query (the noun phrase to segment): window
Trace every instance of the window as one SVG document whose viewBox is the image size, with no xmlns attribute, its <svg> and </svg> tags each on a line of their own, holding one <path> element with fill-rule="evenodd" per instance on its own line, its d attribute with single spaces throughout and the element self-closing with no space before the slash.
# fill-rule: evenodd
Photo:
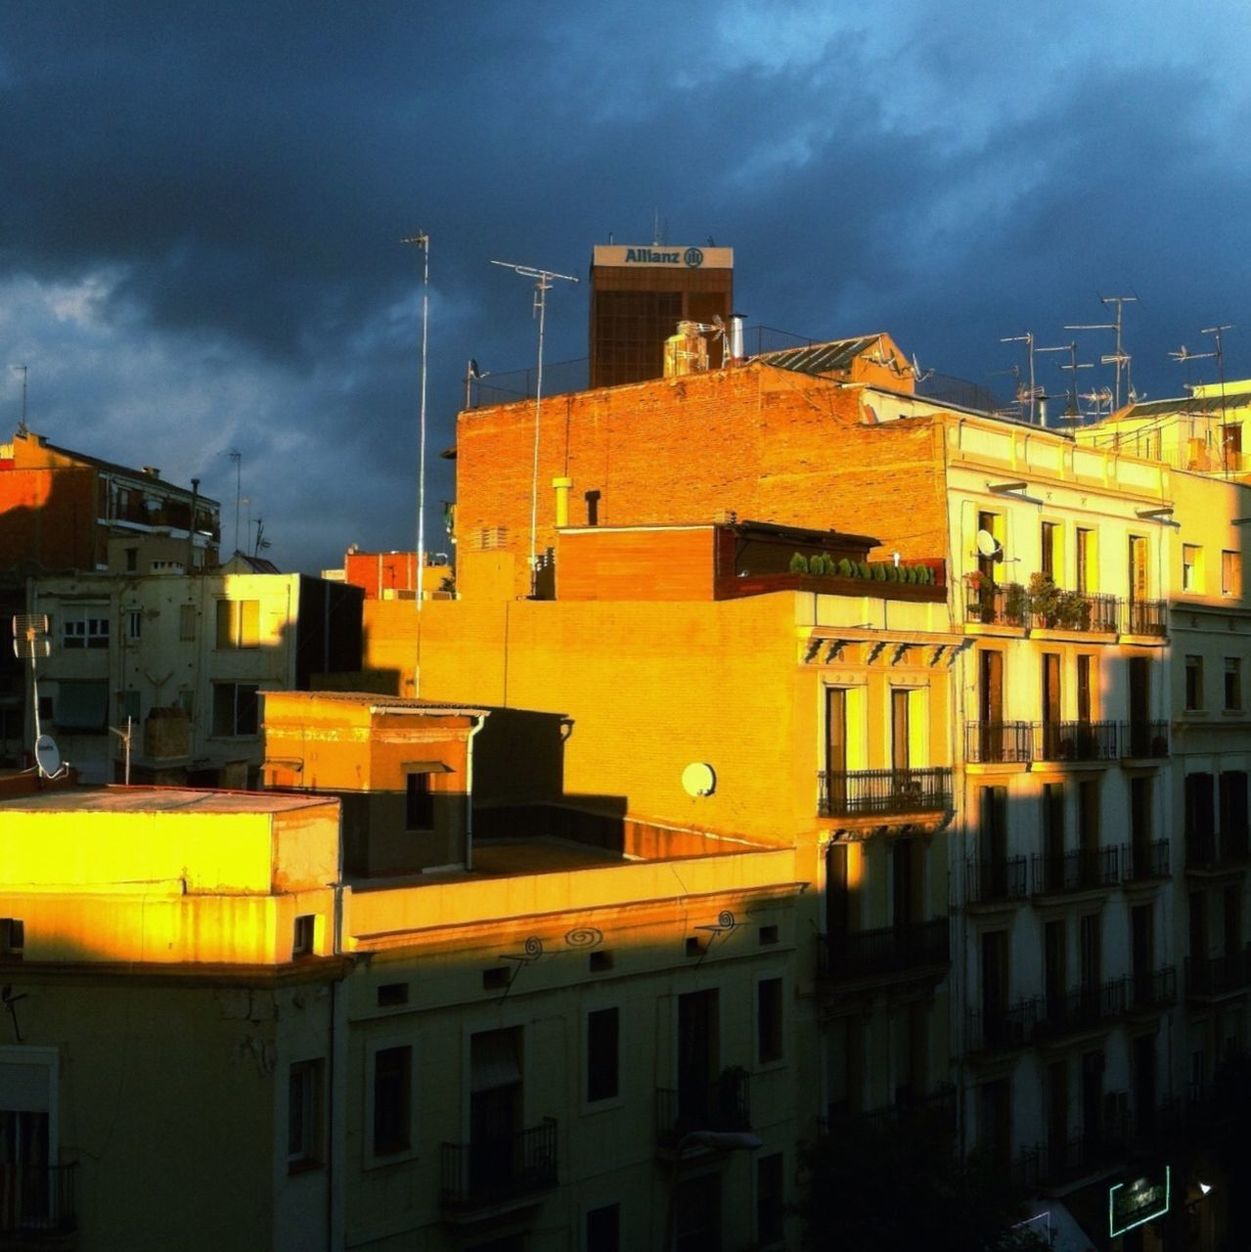
<svg viewBox="0 0 1251 1252">
<path fill-rule="evenodd" d="M 585 1252 L 620 1252 L 620 1206 L 615 1203 L 587 1211 L 585 1221 Z"/>
<path fill-rule="evenodd" d="M 389 1155 L 408 1150 L 411 1145 L 411 1090 L 412 1048 L 408 1045 L 380 1048 L 374 1053 L 373 1076 L 373 1128 L 372 1145 L 374 1156 Z"/>
<path fill-rule="evenodd" d="M 482 971 L 482 985 L 484 991 L 507 989 L 511 982 L 512 968 L 503 966 L 496 966 Z"/>
<path fill-rule="evenodd" d="M 757 1243 L 760 1247 L 783 1243 L 785 1210 L 784 1195 L 784 1156 L 779 1152 L 757 1158 Z"/>
<path fill-rule="evenodd" d="M 323 1161 L 323 1139 L 322 1116 L 324 1062 L 321 1058 L 293 1063 L 289 1069 L 288 1092 L 288 1166 L 293 1171 L 317 1165 Z"/>
<path fill-rule="evenodd" d="M 109 685 L 107 681 L 84 680 L 59 680 L 54 698 L 53 719 L 58 728 L 69 731 L 104 732 L 108 727 L 109 705 Z"/>
<path fill-rule="evenodd" d="M 613 952 L 607 948 L 590 952 L 588 960 L 588 970 L 593 973 L 610 971 L 614 966 Z"/>
<path fill-rule="evenodd" d="M 48 1167 L 58 1163 L 57 1052 L 54 1048 L 0 1045 L 0 1175 L 5 1178 L 3 1218 L 7 1234 L 23 1244 L 22 1234 L 56 1229 L 53 1219 L 61 1217 L 56 1196 L 48 1185 Z M 31 1237 L 38 1243 L 38 1232 Z"/>
<path fill-rule="evenodd" d="M 1226 550 L 1222 552 L 1222 582 L 1221 591 L 1222 595 L 1232 597 L 1240 597 L 1242 593 L 1242 581 L 1241 558 L 1240 552 Z"/>
<path fill-rule="evenodd" d="M 24 949 L 24 923 L 22 919 L 12 918 L 0 918 L 0 958 L 21 959 Z"/>
<path fill-rule="evenodd" d="M 125 559 L 125 568 L 127 572 L 135 572 L 138 568 L 138 547 L 128 547 L 124 549 Z"/>
<path fill-rule="evenodd" d="M 1240 711 L 1242 707 L 1241 668 L 1241 657 L 1226 657 L 1224 675 L 1224 707 L 1226 711 Z"/>
<path fill-rule="evenodd" d="M 216 625 L 217 629 L 216 648 L 221 649 L 255 648 L 259 646 L 259 600 L 218 600 L 216 610 Z"/>
<path fill-rule="evenodd" d="M 1203 709 L 1203 660 L 1201 656 L 1188 654 L 1185 658 L 1185 709 L 1189 711 L 1198 711 Z"/>
<path fill-rule="evenodd" d="M 183 642 L 193 641 L 196 637 L 196 612 L 194 604 L 182 604 L 179 608 L 179 640 Z"/>
<path fill-rule="evenodd" d="M 431 831 L 434 827 L 433 796 L 430 789 L 430 776 L 426 773 L 415 773 L 411 772 L 406 775 L 406 788 L 405 829 L 411 831 Z"/>
<path fill-rule="evenodd" d="M 779 978 L 761 979 L 757 985 L 757 1047 L 758 1061 L 763 1064 L 780 1061 L 783 1056 L 783 1013 L 784 1009 L 783 980 Z"/>
<path fill-rule="evenodd" d="M 252 684 L 214 683 L 213 688 L 213 735 L 221 737 L 255 736 L 258 732 L 258 685 Z"/>
<path fill-rule="evenodd" d="M 587 1016 L 586 1087 L 586 1098 L 589 1103 L 615 1098 L 619 1093 L 619 1010 L 615 1007 L 590 1012 Z"/>
<path fill-rule="evenodd" d="M 377 989 L 377 1001 L 378 1007 L 398 1007 L 408 1004 L 409 990 L 407 983 L 392 983 L 380 985 Z"/>
<path fill-rule="evenodd" d="M 777 924 L 765 924 L 760 927 L 758 938 L 759 944 L 763 946 L 768 945 L 776 945 L 779 941 L 779 929 Z"/>
<path fill-rule="evenodd" d="M 1041 525 L 1041 571 L 1045 576 L 1053 581 L 1057 581 L 1059 549 L 1058 539 L 1059 535 L 1059 524 L 1044 521 Z"/>
<path fill-rule="evenodd" d="M 316 918 L 314 914 L 297 916 L 294 922 L 292 955 L 293 959 L 314 955 L 315 926 Z"/>
<path fill-rule="evenodd" d="M 127 718 L 137 723 L 141 718 L 141 692 L 134 690 L 126 690 L 118 693 L 120 721 L 124 724 Z"/>
<path fill-rule="evenodd" d="M 138 641 L 141 637 L 143 610 L 135 609 L 127 609 L 125 615 L 126 640 L 131 642 Z"/>
<path fill-rule="evenodd" d="M 1077 528 L 1076 533 L 1076 590 L 1088 594 L 1096 589 L 1097 583 L 1095 564 L 1095 543 L 1094 532 L 1089 529 Z"/>
<path fill-rule="evenodd" d="M 1200 545 L 1182 544 L 1182 591 L 1199 594 L 1203 592 L 1204 584 L 1203 549 Z"/>
<path fill-rule="evenodd" d="M 721 1176 L 715 1172 L 680 1180 L 674 1189 L 675 1229 L 674 1249 L 678 1252 L 701 1252 L 722 1247 L 721 1194 Z"/>
<path fill-rule="evenodd" d="M 65 650 L 84 649 L 107 649 L 109 645 L 110 627 L 107 605 L 67 608 L 62 621 L 62 645 Z"/>
</svg>

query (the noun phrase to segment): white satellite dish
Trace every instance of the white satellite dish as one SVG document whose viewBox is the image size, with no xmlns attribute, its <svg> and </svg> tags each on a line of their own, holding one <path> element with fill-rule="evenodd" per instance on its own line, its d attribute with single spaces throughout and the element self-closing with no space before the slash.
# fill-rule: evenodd
<svg viewBox="0 0 1251 1252">
<path fill-rule="evenodd" d="M 975 542 L 978 552 L 985 557 L 996 557 L 1002 552 L 1002 545 L 990 532 L 984 529 L 979 529 Z"/>
<path fill-rule="evenodd" d="M 57 745 L 52 737 L 47 734 L 42 734 L 37 737 L 34 751 L 35 759 L 41 775 L 46 778 L 54 778 L 62 768 L 62 759 Z"/>
<path fill-rule="evenodd" d="M 709 764 L 697 762 L 692 762 L 685 767 L 682 774 L 682 785 L 687 794 L 693 797 L 707 796 L 713 793 L 716 783 L 715 773 Z"/>
</svg>

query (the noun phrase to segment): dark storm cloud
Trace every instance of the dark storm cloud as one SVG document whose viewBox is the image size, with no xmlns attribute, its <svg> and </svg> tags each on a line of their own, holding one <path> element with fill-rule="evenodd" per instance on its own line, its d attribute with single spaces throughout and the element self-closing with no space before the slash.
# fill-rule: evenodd
<svg viewBox="0 0 1251 1252">
<path fill-rule="evenodd" d="M 496 372 L 533 364 L 530 286 L 489 259 L 537 263 L 584 277 L 593 242 L 648 239 L 656 209 L 676 241 L 715 239 L 736 248 L 738 301 L 753 320 L 817 338 L 886 328 L 926 364 L 981 381 L 1015 358 L 998 338 L 1028 328 L 1059 343 L 1064 321 L 1104 321 L 1096 293 L 1132 289 L 1144 298 L 1128 319 L 1137 372 L 1157 395 L 1180 389 L 1163 352 L 1213 320 L 1239 321 L 1250 253 L 1244 216 L 1246 93 L 1234 64 L 1211 71 L 1210 47 L 1238 48 L 1243 15 L 1197 15 L 1180 30 L 1169 7 L 1152 2 L 1102 19 L 1083 5 L 1060 3 L 1032 15 L 996 5 L 902 4 L 886 19 L 829 5 L 731 3 L 695 12 L 654 5 L 316 3 L 8 6 L 0 55 L 0 334 L 8 358 L 31 363 L 32 424 L 74 447 L 136 462 L 155 444 L 171 477 L 197 475 L 234 510 L 229 448 L 244 452 L 244 489 L 287 567 L 334 563 L 348 542 L 391 547 L 413 542 L 421 257 L 398 240 L 419 227 L 431 232 L 431 514 L 452 490 L 448 467 L 432 455 L 450 442 L 467 357 Z M 550 297 L 549 362 L 585 355 L 586 289 L 559 286 Z"/>
</svg>

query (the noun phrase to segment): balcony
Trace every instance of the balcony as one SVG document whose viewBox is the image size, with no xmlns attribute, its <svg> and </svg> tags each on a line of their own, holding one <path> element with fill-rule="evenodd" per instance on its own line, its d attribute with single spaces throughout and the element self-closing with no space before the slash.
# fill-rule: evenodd
<svg viewBox="0 0 1251 1252">
<path fill-rule="evenodd" d="M 57 1238 L 72 1234 L 77 1229 L 74 1185 L 76 1166 L 28 1166 L 0 1163 L 0 1244 L 6 1247 L 44 1246 Z"/>
<path fill-rule="evenodd" d="M 982 862 L 970 860 L 966 864 L 966 900 L 969 905 L 987 905 L 1004 904 L 1022 900 L 1028 895 L 1027 882 L 1027 859 L 1023 856 L 1014 857 Z"/>
<path fill-rule="evenodd" d="M 1015 583 L 993 585 L 979 577 L 965 579 L 965 620 L 969 623 L 1000 626 L 1022 629 L 1026 626 L 1029 612 L 1028 595 L 1023 585 Z"/>
<path fill-rule="evenodd" d="M 1125 605 L 1122 627 L 1122 633 L 1136 636 L 1155 637 L 1163 638 L 1167 636 L 1167 602 L 1162 600 L 1130 599 Z"/>
<path fill-rule="evenodd" d="M 933 1091 L 926 1094 L 916 1093 L 910 1086 L 897 1090 L 895 1103 L 875 1110 L 853 1112 L 845 1103 L 830 1106 L 823 1128 L 824 1133 L 837 1135 L 839 1127 L 855 1123 L 867 1124 L 885 1131 L 931 1130 L 949 1137 L 955 1136 L 957 1124 L 957 1107 L 955 1087 L 949 1083 L 942 1083 Z"/>
<path fill-rule="evenodd" d="M 1161 759 L 1169 757 L 1169 722 L 1158 721 L 1121 722 L 1120 733 L 1120 755 L 1126 759 Z"/>
<path fill-rule="evenodd" d="M 1212 999 L 1244 992 L 1251 984 L 1251 945 L 1235 952 L 1213 957 L 1188 957 L 1185 964 L 1186 992 L 1188 997 L 1199 999 Z"/>
<path fill-rule="evenodd" d="M 1122 600 L 1112 595 L 1062 589 L 1041 573 L 1033 575 L 1028 587 L 1019 583 L 992 584 L 980 574 L 971 574 L 965 580 L 965 623 L 1004 627 L 1009 629 L 1053 630 L 1080 633 L 1117 634 L 1122 612 Z"/>
<path fill-rule="evenodd" d="M 929 921 L 875 929 L 831 934 L 818 937 L 818 975 L 836 983 L 871 978 L 889 978 L 945 970 L 950 962 L 948 918 L 940 917 Z"/>
<path fill-rule="evenodd" d="M 966 762 L 977 764 L 1027 764 L 1034 759 L 1034 723 L 1019 721 L 1002 722 L 967 722 L 965 728 L 965 748 Z"/>
<path fill-rule="evenodd" d="M 1176 1001 L 1176 971 L 1173 965 L 1156 969 L 1134 971 L 1129 980 L 1130 1009 L 1137 1011 L 1151 1011 L 1172 1006 Z"/>
<path fill-rule="evenodd" d="M 849 771 L 827 771 L 819 774 L 819 817 L 894 815 L 916 813 L 940 813 L 952 808 L 952 767 Z"/>
<path fill-rule="evenodd" d="M 725 1132 L 742 1132 L 751 1129 L 750 1098 L 750 1075 L 740 1067 L 726 1068 L 712 1083 L 687 1085 L 676 1089 L 659 1087 L 656 1091 L 656 1111 L 657 1141 L 663 1147 L 675 1149 L 688 1134 L 702 1131 Z"/>
<path fill-rule="evenodd" d="M 1101 1128 L 1091 1132 L 1083 1132 L 1059 1141 L 1049 1142 L 1040 1153 L 1040 1180 L 1044 1185 L 1057 1186 L 1115 1168 L 1126 1158 L 1129 1145 L 1128 1128 Z"/>
<path fill-rule="evenodd" d="M 1041 854 L 1032 857 L 1032 887 L 1034 895 L 1053 895 L 1095 890 L 1105 890 L 1116 885 L 1119 878 L 1119 849 L 1115 847 L 1073 850 L 1059 855 Z"/>
<path fill-rule="evenodd" d="M 1008 1007 L 984 1007 L 982 1012 L 968 1008 L 966 1018 L 966 1042 L 969 1053 L 985 1053 L 1009 1051 L 1029 1046 L 1033 1039 L 1040 1012 L 1040 1003 L 1037 998 L 1021 999 Z"/>
<path fill-rule="evenodd" d="M 1123 845 L 1121 849 L 1122 880 L 1127 883 L 1149 882 L 1168 878 L 1170 874 L 1170 845 L 1168 840 L 1144 841 Z"/>
<path fill-rule="evenodd" d="M 1118 758 L 1117 724 L 1110 721 L 1044 722 L 1037 725 L 1037 747 L 1034 760 L 1053 762 L 1110 762 Z"/>
<path fill-rule="evenodd" d="M 1116 979 L 1111 981 L 1079 989 L 1059 995 L 1045 997 L 1041 1004 L 1036 1036 L 1040 1039 L 1052 1039 L 1098 1029 L 1124 1014 L 1126 1001 L 1126 979 Z"/>
<path fill-rule="evenodd" d="M 557 1186 L 557 1122 L 547 1117 L 539 1125 L 513 1133 L 464 1144 L 443 1143 L 441 1151 L 441 1205 L 448 1214 L 464 1218 L 523 1205 L 537 1200 L 539 1194 Z"/>
</svg>

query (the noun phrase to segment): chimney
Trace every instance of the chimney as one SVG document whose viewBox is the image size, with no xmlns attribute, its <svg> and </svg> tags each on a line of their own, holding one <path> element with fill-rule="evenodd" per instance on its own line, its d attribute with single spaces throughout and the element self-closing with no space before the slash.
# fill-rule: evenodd
<svg viewBox="0 0 1251 1252">
<path fill-rule="evenodd" d="M 734 313 L 730 314 L 730 357 L 733 362 L 740 362 L 745 358 L 744 335 L 745 316 L 741 314 Z"/>
<path fill-rule="evenodd" d="M 160 469 L 152 466 L 143 466 L 142 471 L 144 474 L 154 479 L 159 479 L 160 475 Z"/>
</svg>

